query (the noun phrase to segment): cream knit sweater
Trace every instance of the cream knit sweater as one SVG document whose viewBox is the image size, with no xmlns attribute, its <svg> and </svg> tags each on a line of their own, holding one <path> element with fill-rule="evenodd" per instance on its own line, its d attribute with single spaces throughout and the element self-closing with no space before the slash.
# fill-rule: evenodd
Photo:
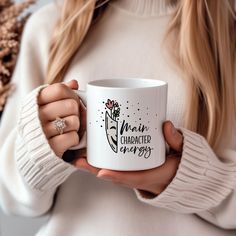
<svg viewBox="0 0 236 236">
<path fill-rule="evenodd" d="M 119 0 L 110 2 L 108 8 L 101 19 L 89 32 L 85 41 L 75 57 L 64 80 L 77 79 L 82 90 L 87 82 L 96 79 L 116 77 L 141 77 L 166 80 L 169 85 L 167 116 L 178 127 L 182 130 L 184 137 L 183 155 L 176 176 L 166 189 L 157 197 L 150 199 L 142 197 L 138 191 L 119 186 L 77 169 L 57 157 L 49 145 L 42 130 L 38 116 L 37 96 L 42 86 L 45 76 L 48 57 L 48 46 L 52 31 L 59 14 L 59 7 L 53 3 L 41 9 L 30 18 L 24 31 L 19 59 L 13 77 L 17 90 L 8 101 L 0 126 L 0 203 L 5 212 L 33 217 L 49 212 L 51 217 L 48 222 L 37 235 L 44 236 L 149 236 L 157 235 L 170 236 L 176 235 L 207 236 L 211 235 L 218 236 L 236 235 L 236 228 L 236 127 L 232 127 L 233 132 L 232 139 L 223 141 L 220 150 L 220 156 L 216 156 L 203 137 L 197 134 L 181 128 L 186 98 L 185 87 L 180 75 L 170 64 L 166 58 L 162 42 L 172 10 L 166 7 L 163 0 Z"/>
</svg>

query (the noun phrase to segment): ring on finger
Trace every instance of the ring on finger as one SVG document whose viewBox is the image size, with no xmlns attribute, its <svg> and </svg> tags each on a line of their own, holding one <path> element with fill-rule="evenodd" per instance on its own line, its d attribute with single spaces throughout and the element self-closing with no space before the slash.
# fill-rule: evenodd
<svg viewBox="0 0 236 236">
<path fill-rule="evenodd" d="M 56 130 L 57 130 L 60 135 L 63 134 L 64 129 L 67 127 L 66 124 L 66 123 L 65 119 L 63 119 L 59 117 L 57 117 L 53 122 L 54 125 Z"/>
</svg>

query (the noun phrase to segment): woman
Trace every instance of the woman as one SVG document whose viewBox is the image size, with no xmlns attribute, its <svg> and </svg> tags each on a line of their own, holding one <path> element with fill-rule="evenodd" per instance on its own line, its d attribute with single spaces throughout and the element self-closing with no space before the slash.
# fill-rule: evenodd
<svg viewBox="0 0 236 236">
<path fill-rule="evenodd" d="M 62 5 L 53 3 L 32 16 L 27 25 L 23 36 L 20 56 L 13 78 L 17 87 L 15 94 L 9 99 L 1 124 L 1 164 L 1 205 L 6 212 L 30 216 L 38 216 L 49 212 L 51 217 L 48 223 L 36 235 L 115 235 L 235 235 L 236 182 L 235 103 L 235 15 L 233 8 L 234 1 L 193 0 L 178 0 L 169 2 L 162 0 L 115 0 L 105 2 L 92 0 L 66 0 Z M 79 99 L 72 90 L 79 88 L 84 89 L 87 82 L 94 79 L 118 77 L 137 77 L 160 78 L 168 82 L 169 89 L 167 115 L 168 120 L 163 125 L 164 136 L 170 147 L 165 163 L 160 167 L 145 171 L 135 172 L 121 172 L 94 168 L 87 163 L 83 149 L 72 155 L 67 149 L 78 144 L 83 131 L 85 114 L 79 104 Z M 66 123 L 66 127 L 55 127 L 55 120 L 58 116 Z M 167 45 L 171 52 L 167 58 Z"/>
</svg>

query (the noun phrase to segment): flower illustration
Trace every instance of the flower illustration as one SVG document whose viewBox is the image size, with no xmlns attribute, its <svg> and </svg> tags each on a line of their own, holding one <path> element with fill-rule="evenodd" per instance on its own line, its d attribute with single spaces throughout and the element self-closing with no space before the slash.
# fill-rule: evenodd
<svg viewBox="0 0 236 236">
<path fill-rule="evenodd" d="M 120 114 L 120 110 L 118 102 L 115 101 L 110 99 L 107 99 L 107 103 L 106 101 L 105 105 L 110 111 L 110 115 L 113 120 L 116 121 L 116 118 L 118 118 Z"/>
<path fill-rule="evenodd" d="M 120 106 L 116 100 L 108 99 L 107 98 L 107 102 L 103 101 L 103 105 L 105 102 L 105 109 L 109 108 L 110 112 L 108 111 L 105 112 L 105 119 L 102 121 L 105 121 L 105 129 L 108 142 L 112 150 L 116 153 L 118 152 L 118 118 L 120 115 Z"/>
<path fill-rule="evenodd" d="M 106 104 L 105 104 L 108 109 L 112 110 L 112 109 L 114 105 L 114 101 L 112 99 L 112 101 L 109 99 L 108 99 Z"/>
<path fill-rule="evenodd" d="M 114 104 L 114 107 L 119 107 L 118 103 L 116 101 Z"/>
<path fill-rule="evenodd" d="M 114 109 L 113 116 L 116 120 L 117 117 L 119 117 L 120 113 L 120 108 L 119 108 L 115 110 Z"/>
</svg>

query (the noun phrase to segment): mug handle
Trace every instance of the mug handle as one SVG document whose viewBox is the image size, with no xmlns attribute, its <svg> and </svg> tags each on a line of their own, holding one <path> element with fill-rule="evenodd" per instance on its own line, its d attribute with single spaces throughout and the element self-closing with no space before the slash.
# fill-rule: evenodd
<svg viewBox="0 0 236 236">
<path fill-rule="evenodd" d="M 86 148 L 87 144 L 87 132 L 85 131 L 78 145 L 76 146 L 72 146 L 74 147 L 69 148 L 69 150 L 76 150 Z M 87 96 L 86 91 L 78 90 L 74 90 L 74 92 L 79 96 L 81 103 L 80 101 L 80 105 L 84 107 L 86 110 L 87 102 Z"/>
<path fill-rule="evenodd" d="M 81 105 L 84 105 L 85 108 L 87 105 L 87 96 L 86 91 L 79 90 L 75 90 L 75 92 L 79 97 L 83 104 Z"/>
</svg>

